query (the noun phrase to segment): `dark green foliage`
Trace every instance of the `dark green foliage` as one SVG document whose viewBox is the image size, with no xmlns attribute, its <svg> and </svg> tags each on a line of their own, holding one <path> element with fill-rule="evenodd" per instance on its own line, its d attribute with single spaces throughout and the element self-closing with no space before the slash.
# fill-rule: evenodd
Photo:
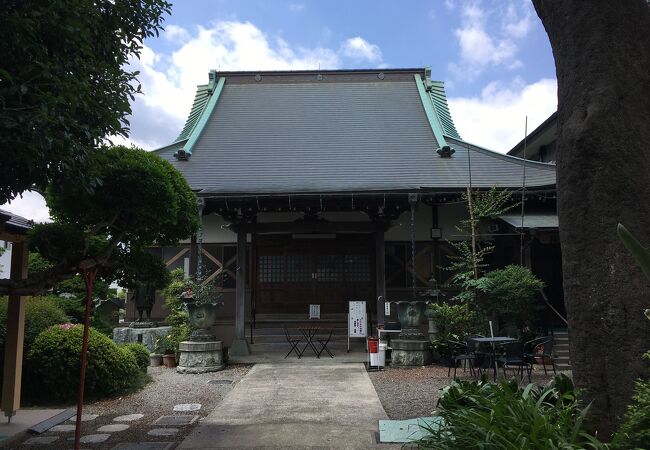
<svg viewBox="0 0 650 450">
<path fill-rule="evenodd" d="M 619 430 L 616 434 L 612 443 L 615 449 L 640 449 L 647 448 L 650 442 L 650 380 L 638 379 L 636 383 L 635 393 L 632 398 L 633 402 L 628 406 L 628 410 L 626 414 Z M 650 360 L 650 352 L 645 352 L 644 358 Z"/>
<path fill-rule="evenodd" d="M 83 327 L 79 325 L 69 326 L 54 326 L 42 332 L 35 340 L 27 356 L 26 394 L 34 401 L 53 403 L 58 402 L 72 402 L 76 400 L 79 381 Z M 139 370 L 135 355 L 127 349 L 119 347 L 107 337 L 91 328 L 89 336 L 88 357 L 86 373 L 85 394 L 87 398 L 95 399 L 122 395 L 142 386 L 146 380 L 146 376 Z"/>
<path fill-rule="evenodd" d="M 483 306 L 489 314 L 496 313 L 494 314 L 513 316 L 520 322 L 530 314 L 532 306 L 540 290 L 544 287 L 544 283 L 540 280 L 526 267 L 515 265 L 510 265 L 505 268 L 492 271 L 484 275 L 487 281 L 483 291 L 487 294 L 485 302 Z"/>
<path fill-rule="evenodd" d="M 24 349 L 29 349 L 36 338 L 42 331 L 56 324 L 62 324 L 69 321 L 63 309 L 59 306 L 57 297 L 45 296 L 47 297 L 32 297 L 27 299 L 25 309 Z M 0 354 L 4 355 L 4 346 L 6 334 L 7 312 L 7 297 L 0 297 Z"/>
<path fill-rule="evenodd" d="M 170 334 L 160 341 L 161 351 L 177 352 L 179 343 L 188 339 L 193 330 L 189 322 L 189 316 L 187 311 L 179 297 L 185 291 L 186 282 L 184 279 L 184 272 L 182 268 L 174 269 L 170 274 L 170 282 L 162 292 L 162 295 L 165 301 L 165 305 L 170 312 L 165 321 L 173 328 Z"/>
<path fill-rule="evenodd" d="M 585 448 L 604 449 L 608 447 L 583 430 L 583 420 L 586 410 L 580 410 L 571 380 L 561 375 L 544 388 L 530 384 L 521 388 L 514 379 L 496 384 L 489 383 L 485 377 L 478 381 L 455 381 L 444 389 L 439 402 L 440 409 L 434 414 L 442 418 L 442 425 L 428 430 L 432 435 L 418 443 L 420 448 L 433 449 L 459 449 L 468 448 L 524 450 L 533 449 L 581 449 Z"/>
<path fill-rule="evenodd" d="M 131 343 L 123 345 L 125 349 L 132 353 L 135 358 L 140 371 L 146 374 L 150 363 L 150 353 L 147 348 L 143 345 L 138 343 Z"/>
<path fill-rule="evenodd" d="M 428 307 L 429 311 L 433 312 L 433 321 L 438 331 L 437 338 L 432 341 L 433 348 L 442 355 L 447 355 L 448 351 L 447 346 L 447 340 L 463 340 L 465 336 L 472 334 L 480 334 L 485 332 L 484 320 L 482 327 L 481 318 L 477 311 L 471 309 L 467 303 L 452 304 L 448 303 L 442 303 L 438 304 L 430 304 Z"/>
<path fill-rule="evenodd" d="M 163 288 L 169 281 L 168 272 L 160 258 L 147 252 L 147 247 L 154 245 L 171 245 L 197 231 L 199 225 L 196 197 L 180 173 L 168 162 L 149 152 L 133 148 L 119 146 L 87 153 L 84 163 L 84 169 L 100 182 L 90 191 L 75 178 L 67 178 L 49 186 L 46 192 L 46 198 L 55 222 L 35 225 L 30 234 L 30 250 L 37 252 L 49 265 L 41 264 L 45 269 L 33 274 L 22 284 L 35 291 L 54 286 L 63 278 L 69 278 L 80 272 L 79 267 L 91 268 L 99 267 L 99 279 L 106 282 L 115 281 L 126 287 L 131 287 L 140 282 Z"/>
<path fill-rule="evenodd" d="M 98 0 L 93 2 L 74 0 L 35 1 L 31 0 L 11 0 L 3 2 L 0 23 L 0 139 L 3 145 L 3 177 L 0 186 L 0 204 L 35 185 L 42 188 L 57 178 L 72 178 L 83 186 L 91 187 L 98 182 L 83 170 L 83 159 L 107 136 L 128 134 L 128 115 L 131 111 L 130 102 L 141 90 L 136 78 L 137 72 L 128 70 L 128 59 L 139 55 L 145 38 L 157 35 L 162 26 L 163 17 L 170 12 L 171 4 L 162 0 Z"/>
</svg>

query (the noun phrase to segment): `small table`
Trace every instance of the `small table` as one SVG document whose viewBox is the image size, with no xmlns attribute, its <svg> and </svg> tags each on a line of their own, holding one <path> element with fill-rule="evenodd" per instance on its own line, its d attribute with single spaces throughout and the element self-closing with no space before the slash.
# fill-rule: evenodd
<svg viewBox="0 0 650 450">
<path fill-rule="evenodd" d="M 496 344 L 501 344 L 513 342 L 517 342 L 517 339 L 512 338 L 505 336 L 495 336 L 493 337 L 483 337 L 471 338 L 472 342 L 483 343 L 490 343 L 492 346 L 492 352 L 494 367 L 494 381 L 496 381 L 498 372 L 497 360 L 496 355 Z"/>
<path fill-rule="evenodd" d="M 317 333 L 318 333 L 319 329 L 318 327 L 311 327 L 307 328 L 298 328 L 303 337 L 305 338 L 306 344 L 301 353 L 301 356 L 307 348 L 310 347 L 318 359 L 320 357 L 320 353 L 313 344 L 313 340 Z"/>
</svg>

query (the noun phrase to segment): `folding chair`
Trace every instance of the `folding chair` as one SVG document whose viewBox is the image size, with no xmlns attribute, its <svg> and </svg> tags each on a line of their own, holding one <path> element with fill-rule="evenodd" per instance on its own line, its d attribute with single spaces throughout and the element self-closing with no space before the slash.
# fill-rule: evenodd
<svg viewBox="0 0 650 450">
<path fill-rule="evenodd" d="M 324 351 L 326 351 L 328 355 L 332 358 L 335 357 L 327 347 L 332 337 L 333 331 L 334 330 L 330 330 L 328 335 L 325 337 L 321 338 L 317 338 L 317 342 L 318 342 L 320 346 L 320 350 L 318 351 L 317 355 L 318 359 L 323 352 Z"/>
<path fill-rule="evenodd" d="M 293 338 L 286 327 L 283 327 L 283 328 L 287 342 L 290 344 L 291 348 L 284 358 L 286 359 L 292 352 L 295 352 L 298 358 L 301 358 L 303 352 L 298 349 L 298 344 L 303 341 L 302 340 L 301 338 Z"/>
<path fill-rule="evenodd" d="M 450 376 L 451 372 L 452 364 L 454 369 L 454 373 L 453 377 L 456 378 L 456 370 L 459 362 L 463 361 L 467 361 L 470 369 L 470 375 L 475 375 L 474 368 L 475 355 L 468 349 L 466 344 L 450 340 L 447 341 L 448 350 L 450 357 L 449 363 L 448 376 Z M 466 370 L 464 367 L 464 371 Z"/>
</svg>

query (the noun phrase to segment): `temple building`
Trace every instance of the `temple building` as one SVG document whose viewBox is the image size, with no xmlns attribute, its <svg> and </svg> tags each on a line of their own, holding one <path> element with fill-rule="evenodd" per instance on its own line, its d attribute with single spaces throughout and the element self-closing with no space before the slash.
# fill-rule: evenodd
<svg viewBox="0 0 650 450">
<path fill-rule="evenodd" d="M 187 122 L 173 143 L 155 151 L 182 173 L 200 200 L 203 226 L 199 234 L 180 246 L 156 249 L 170 268 L 184 267 L 187 274 L 195 273 L 200 260 L 209 279 L 218 279 L 223 288 L 225 305 L 221 309 L 220 338 L 238 354 L 254 350 L 255 330 L 274 317 L 307 317 L 310 305 L 319 305 L 322 316 L 340 317 L 346 313 L 349 300 L 367 300 L 372 327 L 385 322 L 385 302 L 408 300 L 435 286 L 443 295 L 452 296 L 455 290 L 447 284 L 452 274 L 444 269 L 455 250 L 448 241 L 467 239 L 456 227 L 467 217 L 467 204 L 461 198 L 468 188 L 486 190 L 495 187 L 510 190 L 518 203 L 525 196 L 525 220 L 519 208 L 481 228 L 482 239 L 494 241 L 496 249 L 489 262 L 496 267 L 514 263 L 536 267 L 550 290 L 561 297 L 561 281 L 555 280 L 559 253 L 555 207 L 555 165 L 501 154 L 464 141 L 453 124 L 442 81 L 432 81 L 429 68 L 401 69 L 270 72 L 209 72 L 208 83 L 199 86 Z M 153 313 L 161 318 L 166 314 L 158 303 Z M 132 306 L 126 314 L 134 318 Z"/>
</svg>

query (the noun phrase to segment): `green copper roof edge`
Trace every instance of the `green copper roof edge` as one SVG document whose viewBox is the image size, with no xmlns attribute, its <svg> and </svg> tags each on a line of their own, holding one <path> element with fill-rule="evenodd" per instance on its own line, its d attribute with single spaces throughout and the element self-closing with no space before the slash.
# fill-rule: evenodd
<svg viewBox="0 0 650 450">
<path fill-rule="evenodd" d="M 443 134 L 451 136 L 460 139 L 461 137 L 458 132 L 450 112 L 443 81 L 437 81 L 427 80 L 427 85 L 429 88 L 429 93 L 435 110 L 443 128 Z"/>
<path fill-rule="evenodd" d="M 196 124 L 183 148 L 186 153 L 190 155 L 192 154 L 192 150 L 206 125 L 208 120 L 215 108 L 225 83 L 225 77 L 221 77 L 218 82 L 197 124 Z"/>
<path fill-rule="evenodd" d="M 414 74 L 415 80 L 423 107 L 433 133 L 436 140 L 440 148 L 447 145 L 443 135 L 442 127 L 434 108 L 430 97 L 426 91 L 424 82 L 419 74 Z"/>
</svg>

